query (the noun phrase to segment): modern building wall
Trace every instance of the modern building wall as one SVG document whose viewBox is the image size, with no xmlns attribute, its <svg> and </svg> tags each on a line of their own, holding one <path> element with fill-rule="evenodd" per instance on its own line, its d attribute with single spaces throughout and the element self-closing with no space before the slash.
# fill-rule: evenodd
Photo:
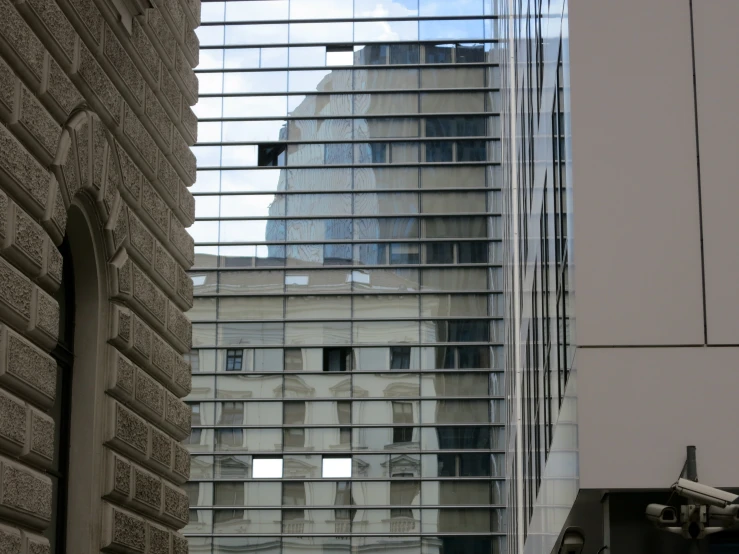
<svg viewBox="0 0 739 554">
<path fill-rule="evenodd" d="M 445 552 L 496 553 L 504 551 L 504 384 L 502 371 L 502 238 L 500 193 L 499 62 L 492 3 L 472 0 L 451 3 L 420 0 L 324 1 L 213 2 L 204 5 L 201 41 L 198 163 L 196 223 L 191 229 L 196 242 L 196 263 L 190 275 L 195 283 L 193 373 L 193 433 L 186 443 L 193 455 L 190 523 L 186 529 L 193 552 Z M 348 462 L 349 471 L 329 474 L 322 465 L 339 459 Z M 259 473 L 263 464 L 275 472 Z"/>
<path fill-rule="evenodd" d="M 565 7 L 571 79 L 571 246 L 576 332 L 576 411 L 569 412 L 577 430 L 577 454 L 567 468 L 546 461 L 547 472 L 576 476 L 574 489 L 540 487 L 534 502 L 525 552 L 550 552 L 563 528 L 580 525 L 586 533 L 586 553 L 604 546 L 625 552 L 686 551 L 691 546 L 649 526 L 642 516 L 645 502 L 668 502 L 668 488 L 682 472 L 687 444 L 697 446 L 699 481 L 726 489 L 739 485 L 733 427 L 721 406 L 733 402 L 739 381 L 733 368 L 739 342 L 730 318 L 737 300 L 732 273 L 739 251 L 731 241 L 733 226 L 728 210 L 736 196 L 736 169 L 731 152 L 736 151 L 735 112 L 726 91 L 734 78 L 736 39 L 725 27 L 739 12 L 735 2 L 653 2 L 649 3 L 570 0 Z M 735 537 L 725 533 L 707 539 L 702 548 L 716 553 Z M 518 45 L 531 36 L 523 30 Z M 520 329 L 525 330 L 526 307 Z"/>
<path fill-rule="evenodd" d="M 187 523 L 187 496 L 181 487 L 189 476 L 189 454 L 179 443 L 190 431 L 190 411 L 180 399 L 190 392 L 190 368 L 181 356 L 191 348 L 191 325 L 184 313 L 192 304 L 192 284 L 186 273 L 193 261 L 193 242 L 186 230 L 194 218 L 194 200 L 187 187 L 195 180 L 195 160 L 188 147 L 196 140 L 197 122 L 190 108 L 197 96 L 197 82 L 190 67 L 197 64 L 199 1 L 4 0 L 0 5 L 0 550 L 5 553 L 117 552 L 162 554 L 186 553 L 187 541 L 176 531 Z"/>
</svg>

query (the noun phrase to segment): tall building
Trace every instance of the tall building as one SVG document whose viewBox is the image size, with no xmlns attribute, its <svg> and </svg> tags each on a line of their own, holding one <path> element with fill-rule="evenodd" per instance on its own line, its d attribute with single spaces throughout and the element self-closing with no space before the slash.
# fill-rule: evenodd
<svg viewBox="0 0 739 554">
<path fill-rule="evenodd" d="M 195 187 L 197 220 L 191 229 L 195 242 L 193 342 L 192 434 L 186 443 L 192 456 L 189 535 L 192 553 L 384 552 L 497 554 L 505 551 L 502 210 L 500 58 L 496 13 L 490 0 L 431 1 L 427 0 L 252 0 L 204 3 L 200 36 L 198 178 Z"/>
<path fill-rule="evenodd" d="M 688 478 L 687 446 L 696 446 L 699 483 L 738 490 L 736 427 L 730 415 L 739 390 L 736 274 L 739 269 L 738 224 L 732 210 L 738 200 L 736 153 L 738 140 L 735 98 L 738 44 L 733 26 L 739 15 L 737 2 L 565 0 L 548 2 L 506 2 L 508 49 L 504 72 L 504 148 L 507 250 L 507 388 L 510 396 L 507 471 L 509 478 L 509 551 L 519 553 L 726 553 L 739 551 L 737 531 L 722 531 L 697 542 L 677 534 L 658 529 L 644 516 L 648 503 L 674 506 L 678 515 L 689 501 L 669 488 L 682 475 Z M 712 507 L 704 516 L 695 511 L 694 530 L 720 524 Z M 583 549 L 566 546 L 577 537 L 584 538 Z"/>
<path fill-rule="evenodd" d="M 47 554 L 121 552 L 144 554 L 187 554 L 189 542 L 177 531 L 188 523 L 188 497 L 182 486 L 190 475 L 189 452 L 179 443 L 190 434 L 190 408 L 180 399 L 190 392 L 191 371 L 183 356 L 191 350 L 191 325 L 184 313 L 192 306 L 192 283 L 186 272 L 193 263 L 193 242 L 186 229 L 194 220 L 194 200 L 188 188 L 196 178 L 196 161 L 188 146 L 195 142 L 198 122 L 190 106 L 197 101 L 197 35 L 199 0 L 0 0 L 0 553 Z"/>
</svg>

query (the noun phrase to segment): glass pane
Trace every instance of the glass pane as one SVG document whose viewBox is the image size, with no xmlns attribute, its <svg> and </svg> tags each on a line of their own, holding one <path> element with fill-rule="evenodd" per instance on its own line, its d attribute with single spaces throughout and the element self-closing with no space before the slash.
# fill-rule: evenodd
<svg viewBox="0 0 739 554">
<path fill-rule="evenodd" d="M 453 113 L 484 112 L 484 93 L 469 93 L 421 93 L 421 113 Z"/>
<path fill-rule="evenodd" d="M 224 49 L 224 67 L 230 69 L 247 69 L 258 68 L 260 64 L 260 48 L 243 48 L 239 49 Z"/>
<path fill-rule="evenodd" d="M 407 291 L 409 292 L 418 290 L 419 280 L 419 272 L 415 269 L 398 269 L 390 270 L 375 269 L 371 270 L 353 270 L 351 277 L 353 290 L 357 291 L 368 290 L 373 290 L 378 292 Z"/>
<path fill-rule="evenodd" d="M 251 25 L 231 25 L 226 27 L 225 45 L 243 45 L 280 44 L 288 42 L 288 26 L 277 24 L 253 24 Z"/>
<path fill-rule="evenodd" d="M 354 24 L 354 40 L 357 42 L 383 42 L 406 41 L 413 41 L 418 40 L 418 23 L 415 21 L 374 21 L 372 22 L 358 22 Z"/>
<path fill-rule="evenodd" d="M 391 189 L 418 188 L 418 168 L 358 168 L 354 170 L 355 188 L 360 189 Z"/>
<path fill-rule="evenodd" d="M 290 44 L 307 43 L 351 43 L 353 39 L 353 30 L 351 22 L 340 22 L 336 23 L 291 23 L 289 26 Z M 315 2 L 313 2 L 311 11 L 311 18 L 316 18 L 315 7 Z M 298 19 L 293 14 L 293 5 L 291 2 L 291 18 Z M 322 14 L 328 14 L 332 12 L 322 12 Z M 350 3 L 348 8 L 352 9 Z"/>
<path fill-rule="evenodd" d="M 419 112 L 418 101 L 418 95 L 406 93 L 402 94 L 385 94 L 376 93 L 372 94 L 358 94 L 354 96 L 354 113 L 358 115 L 385 115 L 408 114 L 416 114 Z"/>
<path fill-rule="evenodd" d="M 354 322 L 353 327 L 353 339 L 355 344 L 386 344 L 417 343 L 419 339 L 419 326 L 418 322 L 399 321 L 373 321 L 371 322 Z"/>
<path fill-rule="evenodd" d="M 294 216 L 307 215 L 314 216 L 333 216 L 352 215 L 352 199 L 351 194 L 292 194 L 287 199 L 287 216 Z M 304 240 L 319 239 L 327 239 L 332 240 L 346 238 L 351 238 L 348 223 L 328 220 L 328 222 L 316 222 L 316 226 L 325 225 L 325 231 L 318 236 L 307 234 L 299 237 Z M 288 240 L 296 240 L 294 228 L 296 222 L 288 222 Z M 346 230 L 340 230 L 340 226 L 345 226 Z M 300 232 L 306 232 L 302 226 Z"/>
<path fill-rule="evenodd" d="M 462 291 L 487 290 L 487 277 L 485 269 L 424 269 L 422 272 L 423 283 L 422 290 L 435 290 Z"/>
<path fill-rule="evenodd" d="M 286 313 L 285 316 L 288 319 L 312 319 L 351 318 L 351 297 L 311 296 L 287 297 Z"/>
<path fill-rule="evenodd" d="M 248 399 L 271 398 L 278 398 L 282 397 L 282 376 L 230 375 L 228 376 L 219 376 L 217 382 L 217 397 L 225 399 Z"/>
<path fill-rule="evenodd" d="M 355 204 L 354 211 L 356 215 L 371 215 L 380 213 L 384 215 L 399 214 L 413 214 L 418 213 L 418 193 L 367 193 L 365 194 L 355 194 Z"/>
<path fill-rule="evenodd" d="M 279 510 L 214 510 L 213 515 L 214 522 L 213 527 L 215 533 L 232 534 L 248 534 L 271 533 L 279 533 L 281 526 L 281 514 Z"/>
<path fill-rule="evenodd" d="M 421 87 L 425 89 L 446 88 L 463 88 L 485 87 L 485 69 L 472 67 L 455 67 L 450 69 L 443 68 L 423 69 L 421 72 Z"/>
<path fill-rule="evenodd" d="M 284 220 L 250 220 L 246 221 L 220 221 L 220 242 L 235 242 L 239 243 L 248 242 L 281 241 L 285 239 L 285 224 Z"/>
<path fill-rule="evenodd" d="M 485 170 L 483 167 L 468 167 L 455 167 L 421 168 L 421 188 L 446 188 L 450 187 L 461 188 L 486 187 Z"/>
<path fill-rule="evenodd" d="M 468 19 L 466 20 L 432 20 L 419 22 L 419 36 L 420 40 L 460 40 L 481 39 L 485 39 L 484 24 L 484 20 L 480 19 Z M 443 3 L 435 2 L 437 6 Z"/>
<path fill-rule="evenodd" d="M 226 21 L 249 21 L 272 20 L 284 20 L 288 18 L 288 0 L 248 0 L 234 1 L 230 0 L 225 2 L 226 8 Z"/>
<path fill-rule="evenodd" d="M 288 190 L 298 191 L 325 190 L 348 190 L 352 188 L 352 171 L 350 168 L 342 169 L 310 169 L 288 170 Z"/>
<path fill-rule="evenodd" d="M 287 96 L 250 96 L 248 97 L 223 97 L 223 114 L 227 117 L 284 117 L 287 113 Z"/>
<path fill-rule="evenodd" d="M 285 277 L 285 283 L 287 292 L 291 293 L 302 292 L 308 293 L 347 292 L 351 291 L 351 272 L 334 270 L 333 271 L 321 270 L 287 271 Z"/>
<path fill-rule="evenodd" d="M 419 305 L 417 296 L 394 295 L 388 296 L 367 295 L 365 296 L 355 296 L 353 306 L 353 317 L 358 318 L 417 318 L 419 314 Z"/>
<path fill-rule="evenodd" d="M 421 380 L 421 392 L 423 397 L 441 397 L 445 396 L 456 397 L 487 396 L 488 392 L 488 376 L 484 373 L 440 373 L 431 375 L 424 375 Z"/>
<path fill-rule="evenodd" d="M 351 322 L 341 322 L 327 321 L 325 322 L 293 322 L 285 324 L 285 343 L 289 345 L 314 344 L 318 345 L 323 344 L 331 345 L 336 344 L 349 344 L 351 340 Z"/>
<path fill-rule="evenodd" d="M 304 120 L 292 120 L 289 122 L 288 135 L 290 140 L 298 141 L 299 140 L 311 141 L 330 140 L 352 140 L 352 127 L 351 120 L 343 119 L 328 119 L 324 120 L 306 119 Z"/>
<path fill-rule="evenodd" d="M 421 297 L 421 313 L 423 317 L 461 317 L 466 316 L 479 317 L 483 317 L 487 316 L 487 303 L 485 295 L 425 295 Z"/>
</svg>

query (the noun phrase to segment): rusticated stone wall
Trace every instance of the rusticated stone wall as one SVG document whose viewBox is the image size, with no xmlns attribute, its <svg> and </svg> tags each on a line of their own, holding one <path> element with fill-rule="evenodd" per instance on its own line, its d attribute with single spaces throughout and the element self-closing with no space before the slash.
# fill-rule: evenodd
<svg viewBox="0 0 739 554">
<path fill-rule="evenodd" d="M 71 205 L 87 211 L 89 232 L 100 251 L 87 253 L 94 264 L 75 265 L 75 271 L 98 271 L 102 299 L 100 334 L 75 339 L 75 357 L 80 359 L 80 345 L 100 354 L 91 368 L 73 367 L 72 376 L 96 384 L 85 397 L 72 395 L 72 437 L 100 437 L 90 450 L 90 472 L 82 477 L 71 468 L 69 480 L 70 499 L 75 489 L 95 492 L 84 516 L 90 528 L 81 538 L 75 528 L 68 533 L 69 554 L 100 552 L 178 554 L 187 552 L 187 541 L 177 532 L 188 520 L 188 497 L 180 487 L 189 477 L 189 455 L 179 443 L 190 431 L 190 411 L 180 399 L 190 391 L 190 368 L 181 355 L 191 347 L 191 326 L 184 314 L 192 305 L 192 284 L 185 272 L 193 263 L 193 243 L 186 230 L 194 220 L 194 200 L 187 187 L 195 181 L 195 160 L 189 148 L 196 140 L 197 122 L 191 108 L 197 98 L 197 81 L 192 69 L 197 63 L 199 42 L 193 30 L 199 23 L 200 0 L 0 0 L 0 551 L 4 554 L 41 554 L 51 551 L 55 519 L 78 510 L 80 506 L 55 506 L 50 475 L 55 448 L 55 421 L 51 416 L 57 393 L 57 365 L 50 353 L 57 345 L 60 311 L 54 295 L 61 283 L 64 258 L 60 252 Z M 94 402 L 92 421 L 75 421 L 75 409 Z"/>
</svg>

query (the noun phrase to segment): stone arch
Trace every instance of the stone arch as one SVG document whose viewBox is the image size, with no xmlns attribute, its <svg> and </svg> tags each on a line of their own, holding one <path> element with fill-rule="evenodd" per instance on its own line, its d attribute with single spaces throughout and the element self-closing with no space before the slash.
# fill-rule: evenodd
<svg viewBox="0 0 739 554">
<path fill-rule="evenodd" d="M 95 113 L 83 107 L 72 113 L 63 127 L 51 169 L 56 181 L 44 226 L 56 245 L 68 238 L 73 266 L 76 303 L 73 376 L 71 385 L 70 448 L 66 518 L 66 544 L 68 552 L 126 551 L 156 554 L 186 550 L 185 540 L 174 531 L 187 523 L 188 496 L 179 487 L 189 476 L 189 456 L 178 443 L 189 432 L 189 410 L 179 399 L 188 392 L 189 369 L 167 333 L 172 291 L 161 292 L 146 265 L 147 244 L 153 252 L 167 248 L 147 230 L 147 225 L 137 218 L 137 196 L 146 180 Z M 154 317 L 162 311 L 163 323 Z"/>
</svg>

